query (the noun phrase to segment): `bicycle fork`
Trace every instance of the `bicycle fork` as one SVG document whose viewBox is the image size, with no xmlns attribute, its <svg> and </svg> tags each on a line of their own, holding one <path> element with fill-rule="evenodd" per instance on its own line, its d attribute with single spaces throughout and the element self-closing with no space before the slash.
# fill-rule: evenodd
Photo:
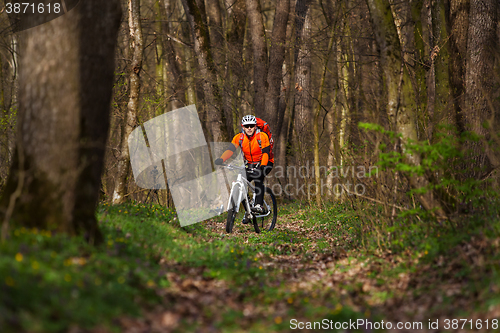
<svg viewBox="0 0 500 333">
<path fill-rule="evenodd" d="M 243 201 L 246 207 L 247 215 L 249 219 L 253 219 L 253 216 L 248 198 L 246 187 L 241 175 L 242 174 L 238 174 L 237 179 L 237 180 L 232 182 L 232 188 L 231 193 L 228 204 L 228 210 L 231 209 L 231 206 L 233 203 L 236 214 L 239 210 L 240 204 Z M 236 201 L 233 200 L 234 192 L 234 190 L 237 185 L 239 188 L 238 197 Z M 245 196 L 245 199 L 243 200 L 243 196 Z"/>
</svg>

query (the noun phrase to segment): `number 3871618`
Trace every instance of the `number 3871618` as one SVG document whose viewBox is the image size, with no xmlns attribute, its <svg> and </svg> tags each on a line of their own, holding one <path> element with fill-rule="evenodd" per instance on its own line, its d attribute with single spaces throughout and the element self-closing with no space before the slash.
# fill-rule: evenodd
<svg viewBox="0 0 500 333">
<path fill-rule="evenodd" d="M 50 14 L 54 13 L 58 14 L 61 13 L 61 4 L 56 2 L 57 3 L 38 3 L 38 4 L 26 2 L 27 3 L 6 3 L 5 8 L 7 15 L 12 13 L 17 14 L 41 14 L 45 13 Z"/>
<path fill-rule="evenodd" d="M 495 329 L 499 328 L 499 319 L 494 319 L 488 320 L 490 319 L 483 320 L 479 319 L 475 320 L 469 319 L 471 320 L 463 319 L 444 319 L 444 329 L 465 329 L 469 328 L 475 330 L 475 329 L 479 330 L 483 328 L 490 329 L 490 328 Z"/>
</svg>

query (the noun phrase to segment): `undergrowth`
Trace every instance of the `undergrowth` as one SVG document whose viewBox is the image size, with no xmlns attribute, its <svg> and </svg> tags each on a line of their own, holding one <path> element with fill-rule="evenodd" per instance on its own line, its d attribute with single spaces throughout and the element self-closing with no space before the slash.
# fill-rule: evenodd
<svg viewBox="0 0 500 333">
<path fill-rule="evenodd" d="M 256 234 L 251 226 L 238 223 L 235 227 L 240 233 L 228 235 L 221 231 L 225 222 L 225 214 L 210 221 L 180 228 L 173 210 L 160 206 L 135 203 L 117 206 L 100 205 L 98 209 L 99 224 L 106 241 L 97 247 L 90 246 L 80 237 L 73 238 L 41 230 L 20 228 L 11 230 L 9 239 L 0 245 L 0 325 L 5 332 L 61 332 L 75 326 L 86 329 L 99 325 L 117 331 L 115 319 L 125 316 L 141 316 L 158 306 L 173 307 L 176 303 L 163 296 L 172 286 L 167 274 L 174 273 L 184 280 L 194 279 L 196 274 L 206 281 L 224 280 L 236 294 L 239 302 L 272 309 L 286 307 L 286 317 L 267 311 L 256 320 L 245 322 L 243 308 L 208 309 L 220 315 L 214 324 L 219 329 L 238 331 L 243 326 L 250 331 L 288 331 L 290 326 L 287 318 L 326 318 L 337 321 L 367 317 L 370 312 L 370 304 L 384 304 L 401 295 L 389 288 L 405 274 L 417 274 L 427 267 L 435 282 L 445 279 L 472 280 L 469 292 L 485 304 L 497 304 L 496 293 L 483 293 L 497 277 L 499 255 L 494 244 L 500 230 L 498 212 L 492 208 L 483 214 L 477 214 L 457 222 L 428 225 L 414 216 L 401 216 L 392 221 L 384 218 L 380 205 L 357 201 L 329 205 L 318 209 L 302 204 L 280 204 L 278 226 L 273 232 Z M 307 275 L 313 264 L 324 265 L 333 259 L 335 264 L 327 270 L 328 274 L 340 274 L 349 278 L 338 285 L 340 292 L 312 284 L 310 288 L 290 288 L 290 279 Z M 484 260 L 480 263 L 464 260 L 455 261 L 452 272 L 443 262 L 454 259 L 454 252 L 468 244 L 482 248 Z M 362 290 L 367 281 L 374 281 L 376 286 L 387 286 L 370 294 Z M 190 332 L 201 325 L 195 321 L 182 321 L 179 327 Z M 362 264 L 365 275 L 351 277 L 349 270 Z M 432 291 L 433 283 L 414 289 L 417 294 Z M 489 281 L 479 282 L 484 274 L 492 277 Z M 375 318 L 385 314 L 372 308 Z M 354 310 L 349 297 L 359 301 Z M 280 265 L 279 257 L 288 260 Z M 393 258 L 388 266 L 387 255 Z M 190 267 L 199 269 L 192 274 Z"/>
<path fill-rule="evenodd" d="M 88 329 L 100 324 L 112 329 L 114 325 L 113 319 L 123 315 L 139 316 L 146 310 L 163 303 L 157 291 L 170 286 L 165 273 L 177 270 L 179 265 L 190 267 L 204 267 L 203 273 L 206 278 L 227 280 L 237 288 L 241 288 L 241 298 L 264 304 L 271 304 L 277 299 L 300 299 L 301 292 L 284 291 L 281 287 L 286 286 L 286 281 L 276 275 L 261 263 L 262 258 L 290 252 L 279 250 L 281 244 L 306 243 L 310 241 L 306 235 L 291 231 L 270 232 L 257 235 L 250 228 L 246 239 L 228 236 L 211 231 L 204 222 L 182 228 L 178 224 L 174 211 L 165 207 L 132 203 L 118 206 L 101 205 L 98 209 L 99 225 L 105 239 L 104 243 L 95 247 L 88 245 L 82 237 L 71 237 L 42 230 L 19 228 L 11 231 L 9 239 L 0 246 L 0 327 L 5 327 L 8 332 L 59 332 L 74 326 Z M 338 302 L 332 300 L 328 317 L 353 317 L 352 311 L 347 307 L 333 311 Z M 240 314 L 232 317 L 228 314 L 219 325 L 235 325 Z M 318 311 L 305 303 L 298 306 L 297 313 Z M 281 207 L 280 214 L 293 213 L 297 207 Z M 322 223 L 310 222 L 311 227 L 321 227 Z M 278 329 L 282 324 L 268 318 Z M 344 230 L 339 230 L 339 235 L 349 234 Z M 329 230 L 330 221 L 323 225 Z M 181 276 L 188 277 L 181 271 Z"/>
</svg>

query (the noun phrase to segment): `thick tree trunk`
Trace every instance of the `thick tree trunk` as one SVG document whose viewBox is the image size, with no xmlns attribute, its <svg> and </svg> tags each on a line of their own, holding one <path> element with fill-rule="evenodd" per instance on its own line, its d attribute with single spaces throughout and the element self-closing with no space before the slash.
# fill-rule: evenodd
<svg viewBox="0 0 500 333">
<path fill-rule="evenodd" d="M 61 231 L 70 234 L 84 234 L 90 242 L 99 242 L 101 237 L 95 217 L 95 208 L 98 198 L 105 145 L 108 133 L 109 115 L 114 69 L 114 52 L 120 19 L 120 2 L 113 0 L 106 1 L 89 0 L 80 2 L 78 7 L 57 19 L 23 32 L 20 51 L 21 57 L 17 148 L 7 186 L 0 203 L 0 209 L 6 216 L 2 228 L 4 238 L 9 218 L 18 225 Z"/>
<path fill-rule="evenodd" d="M 470 10 L 467 48 L 465 86 L 466 84 L 466 107 L 464 121 L 465 129 L 474 132 L 489 141 L 490 131 L 494 130 L 494 111 L 491 107 L 494 103 L 495 96 L 492 94 L 495 82 L 495 58 L 498 47 L 497 27 L 498 23 L 498 0 L 470 0 Z M 471 174 L 477 177 L 497 166 L 499 162 L 486 144 L 477 142 L 466 145 L 474 155 L 470 157 L 475 161 L 470 164 Z"/>
<path fill-rule="evenodd" d="M 140 7 L 139 0 L 129 0 L 129 25 L 130 43 L 132 58 L 129 75 L 129 100 L 126 113 L 122 124 L 122 128 L 120 150 L 120 155 L 117 167 L 117 176 L 112 199 L 112 204 L 119 204 L 124 202 L 126 198 L 127 184 L 127 180 L 130 169 L 130 156 L 128 148 L 128 137 L 136 126 L 137 122 L 137 114 L 139 107 L 139 97 L 141 84 L 140 73 L 142 69 L 143 52 L 144 46 L 140 17 Z"/>
</svg>

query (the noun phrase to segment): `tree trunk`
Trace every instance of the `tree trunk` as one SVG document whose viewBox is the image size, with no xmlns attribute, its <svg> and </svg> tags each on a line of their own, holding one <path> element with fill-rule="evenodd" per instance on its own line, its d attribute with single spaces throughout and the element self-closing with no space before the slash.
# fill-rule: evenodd
<svg viewBox="0 0 500 333">
<path fill-rule="evenodd" d="M 292 103 L 289 102 L 293 95 L 293 91 L 290 85 L 292 81 L 292 70 L 291 70 L 293 58 L 293 54 L 289 53 L 290 56 L 286 57 L 287 61 L 283 65 L 282 69 L 283 81 L 281 87 L 283 93 L 280 99 L 278 112 L 283 113 L 283 119 L 280 126 L 279 135 L 276 135 L 275 144 L 275 167 L 276 171 L 272 175 L 281 183 L 282 187 L 286 185 L 287 180 L 285 171 L 287 166 L 286 162 L 287 160 L 287 152 L 289 148 L 288 133 L 291 111 L 290 111 Z"/>
<path fill-rule="evenodd" d="M 269 65 L 266 84 L 265 107 L 265 111 L 264 115 L 267 121 L 273 130 L 273 134 L 277 139 L 281 134 L 281 129 L 285 111 L 285 108 L 279 109 L 280 97 L 284 97 L 285 92 L 282 88 L 283 69 L 283 65 L 285 57 L 287 29 L 290 7 L 290 0 L 279 0 L 276 5 L 276 9 L 274 18 L 269 59 Z"/>
<path fill-rule="evenodd" d="M 416 123 L 416 109 L 414 91 L 410 82 L 410 78 L 407 67 L 403 63 L 402 50 L 394 20 L 388 0 L 367 0 L 372 24 L 381 57 L 381 65 L 385 80 L 384 84 L 387 91 L 387 111 L 390 122 L 393 126 L 393 130 L 402 135 L 402 150 L 405 156 L 406 162 L 411 165 L 419 165 L 421 159 L 418 154 L 411 154 L 407 152 L 406 145 L 410 140 L 414 141 L 418 141 Z M 435 216 L 441 221 L 447 218 L 439 203 L 433 196 L 432 190 L 428 190 L 425 194 L 419 195 L 419 200 L 424 208 L 430 211 L 434 211 Z M 418 188 L 427 187 L 428 181 L 424 176 L 410 175 L 409 181 L 413 188 Z"/>
<path fill-rule="evenodd" d="M 434 107 L 435 109 L 434 116 L 431 120 L 433 124 L 443 124 L 454 125 L 455 121 L 454 114 L 451 110 L 452 100 L 452 94 L 448 69 L 450 56 L 449 49 L 445 44 L 448 39 L 446 27 L 445 10 L 444 0 L 432 3 L 432 31 L 435 39 L 433 47 L 429 55 L 431 61 L 434 68 L 435 103 Z M 433 132 L 430 138 L 433 139 Z"/>
<path fill-rule="evenodd" d="M 57 19 L 23 32 L 21 41 L 20 60 L 18 132 L 16 152 L 7 186 L 0 202 L 0 210 L 6 215 L 2 228 L 2 235 L 5 239 L 9 219 L 20 225 L 64 232 L 72 235 L 83 234 L 92 243 L 102 240 L 95 216 L 95 208 L 98 199 L 105 145 L 109 126 L 109 113 L 114 71 L 114 53 L 121 12 L 119 1 L 111 0 L 106 1 L 89 0 L 81 2 L 78 7 Z"/>
<path fill-rule="evenodd" d="M 197 59 L 202 80 L 208 121 L 208 128 L 210 132 L 211 138 L 214 142 L 225 142 L 229 139 L 227 132 L 225 117 L 221 109 L 222 102 L 217 85 L 217 80 L 212 53 L 210 46 L 211 44 L 208 29 L 206 25 L 206 15 L 203 1 L 189 0 L 181 0 L 186 14 L 193 37 L 194 45 L 194 50 Z"/>
<path fill-rule="evenodd" d="M 319 131 L 319 117 L 322 106 L 323 93 L 325 84 L 325 80 L 327 71 L 330 54 L 333 48 L 335 37 L 334 31 L 332 31 L 332 35 L 330 38 L 327 50 L 327 53 L 324 66 L 319 89 L 318 98 L 318 104 L 314 113 L 313 127 L 314 139 L 314 167 L 315 173 L 316 195 L 316 204 L 319 208 L 321 204 L 322 189 L 322 185 L 320 172 L 319 143 L 320 138 Z"/>
<path fill-rule="evenodd" d="M 153 117 L 157 116 L 165 112 L 166 104 L 167 90 L 165 86 L 168 78 L 166 75 L 166 70 L 164 61 L 165 55 L 164 34 L 166 33 L 163 27 L 163 18 L 167 16 L 162 15 L 164 13 L 162 0 L 156 0 L 154 4 L 155 16 L 156 21 L 155 26 L 154 40 L 155 46 L 155 69 L 156 91 L 156 95 L 160 102 Z"/>
<path fill-rule="evenodd" d="M 326 165 L 327 166 L 327 170 L 331 171 L 335 165 L 336 162 L 335 149 L 336 136 L 334 123 L 335 121 L 335 106 L 337 102 L 336 99 L 337 93 L 334 93 L 333 101 L 331 110 L 328 113 L 326 117 L 327 124 L 327 128 L 329 135 L 329 140 L 328 153 Z M 327 194 L 330 198 L 334 194 L 332 190 L 334 185 L 333 181 L 334 181 L 333 173 L 331 172 L 327 174 L 326 181 Z"/>
<path fill-rule="evenodd" d="M 295 70 L 295 121 L 294 125 L 297 145 L 297 165 L 309 167 L 309 161 L 312 156 L 309 147 L 312 137 L 312 102 L 311 93 L 312 95 L 311 78 L 312 63 L 311 54 L 311 44 L 309 39 L 311 38 L 311 12 L 306 4 L 304 16 L 304 21 L 301 26 L 299 42 L 299 49 L 297 53 L 297 60 Z M 309 178 L 307 175 L 304 180 L 306 183 L 308 198 L 310 200 L 309 183 Z M 301 11 L 298 16 L 302 15 Z M 297 6 L 300 6 L 298 1 Z"/>
<path fill-rule="evenodd" d="M 232 126 L 232 134 L 236 133 L 240 131 L 240 121 L 241 117 L 239 111 L 241 111 L 240 105 L 241 103 L 241 89 L 245 84 L 246 77 L 240 74 L 245 72 L 245 62 L 243 56 L 246 27 L 246 11 L 245 0 L 225 0 L 227 10 L 226 17 L 226 37 L 227 41 L 226 46 L 226 51 L 228 55 L 226 59 L 226 66 L 225 88 L 230 95 L 231 99 L 226 106 L 231 108 Z"/>
<path fill-rule="evenodd" d="M 132 59 L 129 71 L 129 83 L 130 87 L 129 94 L 129 101 L 127 107 L 127 112 L 122 124 L 122 128 L 120 150 L 120 155 L 117 166 L 117 178 L 112 199 L 112 204 L 120 204 L 126 201 L 127 181 L 130 169 L 130 156 L 128 148 L 128 138 L 137 124 L 137 114 L 139 106 L 139 97 L 141 84 L 140 73 L 142 69 L 143 51 L 144 48 L 140 17 L 140 7 L 139 0 L 129 0 L 129 25 L 130 43 Z"/>
<path fill-rule="evenodd" d="M 348 131 L 350 122 L 351 122 L 350 95 L 349 83 L 352 79 L 349 67 L 351 65 L 348 57 L 350 40 L 347 37 L 343 45 L 342 40 L 338 38 L 337 45 L 337 55 L 336 62 L 337 60 L 338 94 L 337 102 L 336 106 L 338 110 L 337 114 L 340 116 L 340 123 L 338 136 L 339 144 L 339 167 L 343 167 L 345 164 L 346 142 L 349 135 Z M 343 24 L 343 28 L 341 32 L 342 35 L 349 35 L 345 33 L 349 30 L 348 23 L 344 19 Z"/>
<path fill-rule="evenodd" d="M 231 83 L 227 81 L 227 58 L 231 55 L 225 53 L 225 47 L 222 20 L 222 15 L 219 0 L 206 0 L 210 38 L 212 43 L 211 48 L 213 52 L 218 85 L 221 96 L 222 103 L 221 105 L 225 120 L 225 125 L 229 139 L 234 136 L 233 123 L 233 114 L 231 106 L 231 101 L 228 87 Z"/>
<path fill-rule="evenodd" d="M 466 108 L 464 120 L 465 129 L 471 131 L 489 141 L 491 128 L 493 124 L 494 115 L 491 106 L 494 105 L 493 87 L 495 83 L 495 54 L 498 49 L 498 38 L 496 29 L 498 24 L 498 0 L 470 0 L 470 10 L 468 34 L 465 83 L 466 87 Z M 471 174 L 478 178 L 486 171 L 498 166 L 499 162 L 489 148 L 487 143 L 475 142 L 469 142 L 467 146 L 473 155 L 470 167 Z"/>
<path fill-rule="evenodd" d="M 253 83 L 254 89 L 254 106 L 256 115 L 263 118 L 266 114 L 265 113 L 266 80 L 268 69 L 268 55 L 264 25 L 262 18 L 259 0 L 246 0 L 247 14 L 249 24 L 250 36 L 252 44 L 253 53 L 254 77 Z"/>
<path fill-rule="evenodd" d="M 428 140 L 431 140 L 434 130 L 434 124 L 436 100 L 436 90 L 435 59 L 436 55 L 434 55 L 435 49 L 435 39 L 436 35 L 433 26 L 433 13 L 434 9 L 430 0 L 425 0 L 424 3 L 421 14 L 422 28 L 422 33 L 424 40 L 426 57 L 428 60 L 427 64 L 428 68 L 426 75 L 426 85 L 428 122 L 426 132 Z"/>
<path fill-rule="evenodd" d="M 449 35 L 450 62 L 449 63 L 450 83 L 453 96 L 453 104 L 456 116 L 456 123 L 460 132 L 465 130 L 464 116 L 465 104 L 465 81 L 466 67 L 467 41 L 469 22 L 469 0 L 445 0 L 446 4 L 447 20 Z"/>
<path fill-rule="evenodd" d="M 295 104 L 296 118 L 295 123 L 297 136 L 301 145 L 305 145 L 306 137 L 310 138 L 312 118 L 311 79 L 311 71 L 312 67 L 311 56 L 311 45 L 309 39 L 311 36 L 311 17 L 308 5 L 303 3 L 306 1 L 298 1 L 297 8 L 301 7 L 301 2 L 304 7 L 298 14 L 298 19 L 303 18 L 303 21 L 296 24 L 302 28 L 298 33 L 296 44 L 299 48 L 296 52 L 295 77 Z M 300 154 L 304 153 L 301 150 Z"/>
<path fill-rule="evenodd" d="M 184 84 L 179 65 L 175 58 L 180 58 L 177 54 L 172 40 L 171 38 L 162 39 L 165 51 L 166 73 L 167 75 L 165 83 L 167 85 L 168 107 L 164 112 L 168 110 L 176 110 L 186 105 L 186 100 L 184 90 Z M 162 29 L 167 35 L 171 34 L 170 28 L 168 22 L 165 22 L 168 20 L 167 13 L 171 12 L 170 4 L 170 0 L 165 1 L 163 0 L 158 0 L 160 3 L 160 13 L 162 18 Z M 190 77 L 192 73 L 188 73 L 188 77 Z M 188 62 L 191 61 L 187 59 L 184 61 Z M 193 105 L 194 103 L 188 103 Z"/>
</svg>

